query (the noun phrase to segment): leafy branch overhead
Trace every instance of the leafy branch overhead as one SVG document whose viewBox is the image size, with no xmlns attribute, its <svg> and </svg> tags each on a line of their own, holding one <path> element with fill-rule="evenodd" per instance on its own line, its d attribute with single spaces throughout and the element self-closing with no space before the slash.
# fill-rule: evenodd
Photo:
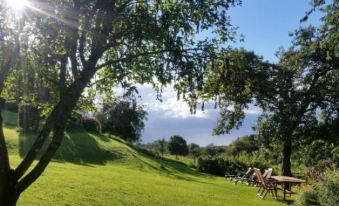
<svg viewBox="0 0 339 206">
<path fill-rule="evenodd" d="M 0 28 L 1 34 L 1 79 L 0 89 L 2 98 L 36 105 L 43 110 L 43 123 L 33 145 L 17 168 L 11 168 L 8 159 L 7 150 L 4 136 L 1 130 L 0 147 L 1 156 L 0 161 L 0 205 L 14 205 L 21 193 L 27 189 L 44 171 L 62 142 L 65 128 L 73 110 L 79 105 L 79 100 L 83 98 L 86 86 L 93 86 L 98 92 L 110 94 L 112 87 L 119 84 L 132 92 L 136 83 L 150 83 L 160 92 L 162 85 L 174 82 L 177 86 L 183 82 L 189 82 L 191 92 L 197 83 L 201 81 L 200 73 L 204 70 L 207 61 L 216 55 L 221 45 L 234 38 L 234 28 L 230 23 L 227 12 L 230 7 L 241 4 L 240 0 L 226 0 L 162 1 L 154 0 L 144 1 L 130 0 L 108 1 L 93 0 L 89 1 L 79 0 L 62 0 L 54 1 L 31 0 L 19 19 L 14 15 L 3 0 L 1 0 Z M 196 37 L 204 31 L 213 32 L 213 37 L 200 40 Z M 38 97 L 41 91 L 51 96 L 41 102 Z M 37 164 L 32 165 L 38 154 L 42 154 Z M 15 55 L 6 56 L 7 51 L 17 51 Z M 87 95 L 93 98 L 93 92 L 89 91 Z M 13 49 L 4 49 L 9 45 Z M 23 82 L 17 85 L 12 82 Z M 16 64 L 17 60 L 24 60 Z"/>
<path fill-rule="evenodd" d="M 338 16 L 338 6 L 336 2 L 329 4 L 319 4 L 324 14 L 322 27 L 317 28 L 312 26 L 298 29 L 293 34 L 294 38 L 292 47 L 278 53 L 280 61 L 275 64 L 266 62 L 252 52 L 241 49 L 235 50 L 224 50 L 208 63 L 203 79 L 203 87 L 196 87 L 195 94 L 199 95 L 191 95 L 188 101 L 195 110 L 198 100 L 206 102 L 211 100 L 215 101 L 220 113 L 217 125 L 214 130 L 214 134 L 223 134 L 241 126 L 245 116 L 244 110 L 253 105 L 261 108 L 263 112 L 259 119 L 257 130 L 260 136 L 269 141 L 277 141 L 282 143 L 283 156 L 283 175 L 291 175 L 290 157 L 292 152 L 292 145 L 299 140 L 296 134 L 299 129 L 309 122 L 310 116 L 316 116 L 319 112 L 330 118 L 337 118 L 339 101 L 338 95 L 339 63 L 337 30 L 339 25 L 335 20 Z"/>
</svg>

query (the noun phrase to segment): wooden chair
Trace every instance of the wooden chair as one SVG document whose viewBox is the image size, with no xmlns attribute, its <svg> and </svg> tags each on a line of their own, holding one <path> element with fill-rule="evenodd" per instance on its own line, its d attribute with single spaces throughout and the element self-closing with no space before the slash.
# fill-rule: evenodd
<svg viewBox="0 0 339 206">
<path fill-rule="evenodd" d="M 255 167 L 255 174 L 257 178 L 256 179 L 256 187 L 260 187 L 259 188 L 257 192 L 257 195 L 259 195 L 261 190 L 262 188 L 263 190 L 262 181 L 258 176 L 256 169 Z M 262 174 L 263 177 L 263 179 L 266 175 L 268 171 L 267 168 L 264 172 L 263 176 Z"/>
<path fill-rule="evenodd" d="M 259 185 L 259 189 L 257 194 L 263 199 L 264 199 L 268 192 L 271 192 L 272 196 L 272 197 L 277 198 L 277 186 L 276 182 L 270 179 L 270 177 L 272 173 L 272 169 L 270 167 L 269 169 L 265 171 L 265 179 L 260 170 L 260 169 L 254 168 L 256 174 L 258 183 Z"/>
<path fill-rule="evenodd" d="M 270 179 L 270 178 L 272 174 L 273 170 L 272 168 L 268 168 L 268 170 L 267 168 L 262 176 L 264 180 L 266 180 Z M 257 179 L 256 186 L 259 187 L 259 188 L 257 192 L 257 194 L 260 194 L 260 190 L 263 189 L 262 182 L 257 176 Z M 261 171 L 260 172 L 261 174 Z"/>
</svg>

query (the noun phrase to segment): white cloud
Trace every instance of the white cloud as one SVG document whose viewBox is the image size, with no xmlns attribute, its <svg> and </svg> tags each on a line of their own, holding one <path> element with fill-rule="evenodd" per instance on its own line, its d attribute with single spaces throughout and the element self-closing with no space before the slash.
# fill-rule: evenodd
<svg viewBox="0 0 339 206">
<path fill-rule="evenodd" d="M 143 85 L 138 87 L 138 89 L 142 99 L 141 99 L 140 103 L 146 105 L 148 111 L 152 111 L 163 112 L 164 116 L 172 118 L 180 118 L 184 119 L 191 118 L 208 118 L 215 115 L 218 111 L 212 107 L 214 107 L 214 103 L 207 103 L 205 106 L 205 110 L 203 111 L 199 108 L 197 108 L 196 114 L 191 114 L 190 109 L 186 102 L 182 100 L 177 100 L 177 95 L 173 88 L 168 87 L 163 89 L 162 98 L 161 102 L 156 100 L 156 93 L 153 88 L 149 85 Z M 246 114 L 253 114 L 257 115 L 263 112 L 261 109 L 253 105 L 252 105 L 247 109 L 245 111 Z"/>
<path fill-rule="evenodd" d="M 246 115 L 247 114 L 251 114 L 258 115 L 262 113 L 263 112 L 262 109 L 256 106 L 252 105 L 250 105 L 248 109 L 245 110 Z"/>
<path fill-rule="evenodd" d="M 214 118 L 218 112 L 218 110 L 214 108 L 214 103 L 205 103 L 205 110 L 203 111 L 199 108 L 199 104 L 195 114 L 191 114 L 188 104 L 181 99 L 177 101 L 177 94 L 172 87 L 163 88 L 162 95 L 162 101 L 157 100 L 157 96 L 156 92 L 151 84 L 146 84 L 142 85 L 137 86 L 140 96 L 139 103 L 145 105 L 149 113 L 154 111 L 155 112 L 161 112 L 164 117 L 181 119 L 194 118 Z M 258 115 L 263 112 L 261 109 L 253 105 L 249 105 L 251 106 L 247 109 L 245 111 L 246 114 L 254 115 Z M 122 95 L 124 92 L 122 88 L 115 88 L 116 95 Z M 231 105 L 229 109 L 233 109 Z"/>
<path fill-rule="evenodd" d="M 140 95 L 142 99 L 141 99 L 140 103 L 146 105 L 148 111 L 162 112 L 165 117 L 186 119 L 187 118 L 204 118 L 208 117 L 208 111 L 197 110 L 195 114 L 191 114 L 190 109 L 186 102 L 182 100 L 177 100 L 177 96 L 175 91 L 171 88 L 164 88 L 162 94 L 162 101 L 156 100 L 156 92 L 151 87 L 147 86 L 146 87 L 140 86 L 138 88 Z"/>
<path fill-rule="evenodd" d="M 249 134 L 253 132 L 251 128 L 255 124 L 257 117 L 261 112 L 260 108 L 251 105 L 245 112 L 247 115 L 243 125 L 240 130 L 233 130 L 230 135 L 212 136 L 212 130 L 216 125 L 218 117 L 218 110 L 214 108 L 214 103 L 209 103 L 205 105 L 205 110 L 203 111 L 199 108 L 197 108 L 196 114 L 191 114 L 189 107 L 183 100 L 177 100 L 176 92 L 171 88 L 164 88 L 162 95 L 162 102 L 156 100 L 157 94 L 151 85 L 139 85 L 138 90 L 141 97 L 139 100 L 140 103 L 146 106 L 148 113 L 148 121 L 145 122 L 145 128 L 142 137 L 142 141 L 146 143 L 154 141 L 161 138 L 168 138 L 174 134 L 181 135 L 189 142 L 194 142 L 203 145 L 213 143 L 217 145 L 223 145 L 228 144 L 237 137 L 245 134 Z M 121 96 L 122 90 L 118 90 Z"/>
</svg>

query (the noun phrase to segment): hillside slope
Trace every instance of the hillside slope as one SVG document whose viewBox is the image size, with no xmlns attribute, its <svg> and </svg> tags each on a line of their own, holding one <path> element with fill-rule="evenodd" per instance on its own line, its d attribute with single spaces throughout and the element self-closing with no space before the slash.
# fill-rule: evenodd
<svg viewBox="0 0 339 206">
<path fill-rule="evenodd" d="M 118 138 L 91 134 L 82 131 L 67 133 L 64 141 L 55 159 L 46 170 L 42 177 L 23 194 L 19 201 L 18 206 L 61 205 L 111 206 L 116 205 L 192 205 L 257 205 L 263 206 L 283 205 L 269 197 L 265 200 L 259 199 L 256 195 L 256 188 L 249 187 L 244 185 L 235 185 L 221 178 L 200 173 L 193 170 L 182 163 L 171 160 L 158 158 L 144 151 L 134 148 Z M 8 116 L 14 116 L 10 113 L 5 115 L 7 123 L 4 131 L 7 139 L 12 164 L 16 165 L 34 140 L 34 135 L 21 134 L 17 132 L 15 126 L 8 123 Z"/>
</svg>

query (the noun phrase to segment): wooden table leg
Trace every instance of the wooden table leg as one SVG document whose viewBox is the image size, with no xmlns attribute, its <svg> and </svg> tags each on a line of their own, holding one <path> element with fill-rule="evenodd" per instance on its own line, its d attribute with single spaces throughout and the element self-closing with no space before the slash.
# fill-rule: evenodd
<svg viewBox="0 0 339 206">
<path fill-rule="evenodd" d="M 283 186 L 283 200 L 285 201 L 286 200 L 285 195 L 286 197 L 286 184 L 284 181 Z"/>
</svg>

